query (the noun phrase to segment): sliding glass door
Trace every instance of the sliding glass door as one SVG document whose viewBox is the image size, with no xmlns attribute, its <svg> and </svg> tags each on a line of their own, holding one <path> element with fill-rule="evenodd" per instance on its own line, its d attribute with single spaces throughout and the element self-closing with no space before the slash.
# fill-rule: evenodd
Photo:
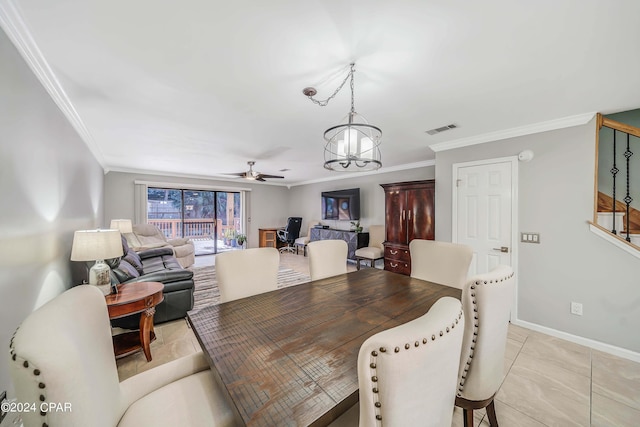
<svg viewBox="0 0 640 427">
<path fill-rule="evenodd" d="M 226 192 L 216 192 L 216 239 L 217 251 L 221 251 L 238 248 L 236 239 L 238 234 L 243 233 L 242 228 L 242 210 L 240 193 Z"/>
<path fill-rule="evenodd" d="M 238 192 L 191 190 L 182 189 L 148 188 L 147 217 L 147 222 L 158 226 L 168 239 L 183 237 L 192 239 L 196 247 L 196 255 L 211 254 L 239 248 L 236 239 L 237 235 L 243 232 L 243 219 L 242 194 Z"/>
</svg>

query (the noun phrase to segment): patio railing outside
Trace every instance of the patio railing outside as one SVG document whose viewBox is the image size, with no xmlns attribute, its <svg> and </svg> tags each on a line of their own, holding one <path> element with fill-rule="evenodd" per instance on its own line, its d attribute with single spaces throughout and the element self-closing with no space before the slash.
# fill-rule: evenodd
<svg viewBox="0 0 640 427">
<path fill-rule="evenodd" d="M 191 238 L 214 238 L 214 220 L 205 218 L 203 219 L 184 219 L 184 237 Z M 182 219 L 148 219 L 148 223 L 157 226 L 163 233 L 167 239 L 172 239 L 180 237 Z M 239 233 L 240 227 L 240 218 L 234 218 L 234 224 L 228 225 L 223 225 L 221 219 L 217 219 L 217 226 L 218 236 L 224 236 L 227 230 L 232 229 Z"/>
</svg>

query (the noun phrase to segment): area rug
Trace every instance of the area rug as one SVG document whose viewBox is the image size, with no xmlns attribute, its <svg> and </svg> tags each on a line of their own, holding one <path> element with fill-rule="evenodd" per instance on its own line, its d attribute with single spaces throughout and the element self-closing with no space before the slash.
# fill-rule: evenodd
<svg viewBox="0 0 640 427">
<path fill-rule="evenodd" d="M 194 267 L 190 269 L 194 272 L 194 282 L 195 286 L 194 293 L 194 305 L 193 309 L 198 309 L 208 305 L 217 304 L 220 298 L 217 283 L 215 268 L 214 266 L 207 266 L 203 267 Z M 308 282 L 310 281 L 310 277 L 291 269 L 280 269 L 278 273 L 278 288 L 286 287 Z"/>
</svg>

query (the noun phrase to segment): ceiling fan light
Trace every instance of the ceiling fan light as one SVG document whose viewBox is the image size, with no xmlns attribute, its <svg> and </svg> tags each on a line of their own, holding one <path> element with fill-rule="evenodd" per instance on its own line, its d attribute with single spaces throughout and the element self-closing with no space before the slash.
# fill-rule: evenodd
<svg viewBox="0 0 640 427">
<path fill-rule="evenodd" d="M 267 174 L 259 172 L 253 170 L 253 166 L 255 165 L 255 161 L 248 161 L 247 163 L 249 166 L 249 170 L 244 172 L 231 174 L 231 175 L 238 176 L 244 179 L 257 181 L 264 182 L 266 181 L 265 178 L 276 178 L 283 179 L 285 176 L 277 175 Z"/>
</svg>

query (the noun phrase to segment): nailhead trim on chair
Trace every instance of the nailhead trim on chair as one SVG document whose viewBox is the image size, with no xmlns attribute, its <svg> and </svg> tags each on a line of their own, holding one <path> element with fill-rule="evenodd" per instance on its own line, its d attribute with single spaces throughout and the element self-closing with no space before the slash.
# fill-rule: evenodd
<svg viewBox="0 0 640 427">
<path fill-rule="evenodd" d="M 376 412 L 376 420 L 382 421 L 382 416 L 380 412 L 380 409 L 382 405 L 379 399 L 379 390 L 377 386 L 378 378 L 376 370 L 377 368 L 377 363 L 378 351 L 374 350 L 371 353 L 370 370 L 371 368 L 371 380 L 374 384 L 372 390 L 375 398 L 374 405 Z M 463 315 L 463 311 L 460 311 L 457 318 L 452 322 L 451 327 L 445 327 L 446 333 L 449 333 L 451 329 L 455 328 L 455 325 L 458 324 L 459 320 Z M 400 346 L 396 346 L 393 353 L 388 353 L 391 354 L 400 353 Z M 413 347 L 409 343 L 405 343 L 403 347 L 407 350 Z M 421 342 L 417 339 L 414 343 L 414 348 L 418 348 Z M 386 347 L 380 347 L 379 350 L 382 354 L 387 352 Z M 422 338 L 422 344 L 425 345 L 430 341 L 426 338 Z M 441 338 L 445 333 L 440 329 L 439 334 Z M 431 338 L 432 341 L 436 339 L 435 333 Z"/>
<path fill-rule="evenodd" d="M 30 363 L 25 359 L 18 357 L 14 347 L 14 339 L 19 327 L 14 333 L 10 341 L 10 352 L 12 360 L 18 363 L 22 362 L 22 367 L 29 369 Z M 42 427 L 48 427 L 48 413 L 40 410 L 40 415 L 43 419 Z M 32 373 L 35 377 L 39 377 L 41 374 L 41 370 L 37 368 L 34 368 Z M 40 381 L 38 384 L 38 389 L 45 389 L 46 387 L 44 382 Z M 39 401 L 44 402 L 47 400 L 43 394 L 39 394 Z"/>
<path fill-rule="evenodd" d="M 474 325 L 472 342 L 465 368 L 464 367 L 464 372 L 461 376 L 457 396 L 462 398 L 462 393 L 464 389 L 465 380 L 469 370 L 470 369 L 478 334 L 478 309 L 475 292 L 476 286 L 502 282 L 511 278 L 515 274 L 512 271 L 511 274 L 506 277 L 488 281 L 484 280 L 477 280 L 474 284 L 469 287 L 472 300 L 474 314 Z"/>
</svg>

